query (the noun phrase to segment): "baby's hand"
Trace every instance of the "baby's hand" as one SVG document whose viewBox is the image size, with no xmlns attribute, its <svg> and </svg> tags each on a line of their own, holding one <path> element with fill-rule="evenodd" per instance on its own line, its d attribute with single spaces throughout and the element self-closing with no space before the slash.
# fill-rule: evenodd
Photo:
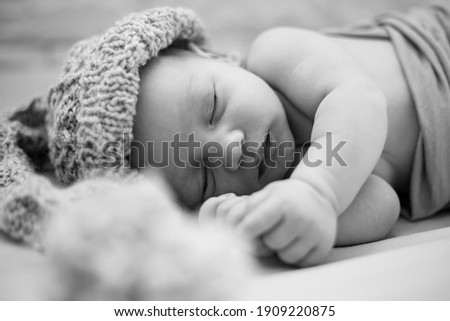
<svg viewBox="0 0 450 321">
<path fill-rule="evenodd" d="M 218 197 L 208 199 L 203 205 L 199 214 L 201 222 L 213 219 L 230 224 L 252 239 L 256 240 L 257 255 L 266 255 L 276 252 L 280 259 L 286 263 L 304 266 L 308 266 L 320 263 L 330 251 L 335 241 L 337 225 L 337 216 L 328 200 L 307 183 L 296 179 L 290 179 L 271 183 L 261 190 L 249 196 L 236 196 L 232 194 L 225 194 Z"/>
<path fill-rule="evenodd" d="M 214 197 L 209 198 L 201 207 L 199 211 L 199 223 L 208 223 L 212 221 L 216 223 L 223 224 L 236 228 L 247 212 L 249 208 L 248 205 L 249 196 L 237 196 L 233 193 L 229 193 Z M 256 238 L 253 244 L 254 246 L 253 250 L 256 255 L 261 256 L 269 256 L 274 254 L 274 251 L 269 249 L 265 246 L 260 238 Z"/>
<path fill-rule="evenodd" d="M 329 200 L 306 182 L 298 179 L 290 179 L 271 183 L 261 190 L 251 195 L 248 200 L 247 205 L 249 209 L 237 226 L 246 235 L 252 238 L 261 238 L 263 243 L 270 249 L 276 252 L 280 259 L 286 263 L 302 266 L 308 266 L 320 263 L 333 247 L 337 231 L 337 216 Z"/>
<path fill-rule="evenodd" d="M 248 196 L 237 196 L 233 193 L 227 193 L 216 197 L 212 197 L 205 201 L 202 205 L 199 211 L 199 222 L 202 223 L 212 221 L 226 222 L 233 226 L 235 226 L 238 221 L 242 219 L 242 217 L 245 213 L 246 205 L 246 200 L 248 200 Z"/>
</svg>

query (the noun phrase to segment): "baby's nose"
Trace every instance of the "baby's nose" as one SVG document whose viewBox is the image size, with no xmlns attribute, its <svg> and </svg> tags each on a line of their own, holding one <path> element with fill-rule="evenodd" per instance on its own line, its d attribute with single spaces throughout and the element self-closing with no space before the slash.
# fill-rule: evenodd
<svg viewBox="0 0 450 321">
<path fill-rule="evenodd" d="M 242 145 L 244 141 L 245 136 L 243 131 L 238 129 L 234 129 L 227 133 L 225 137 L 224 145 L 225 157 L 225 165 L 226 169 L 234 171 L 238 169 L 240 165 L 242 157 Z"/>
</svg>

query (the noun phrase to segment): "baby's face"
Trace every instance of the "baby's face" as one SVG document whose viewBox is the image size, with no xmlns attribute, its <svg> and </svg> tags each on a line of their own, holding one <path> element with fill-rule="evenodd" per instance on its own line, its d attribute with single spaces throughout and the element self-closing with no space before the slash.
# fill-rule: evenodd
<svg viewBox="0 0 450 321">
<path fill-rule="evenodd" d="M 209 197 L 231 192 L 240 195 L 249 194 L 260 189 L 271 182 L 285 177 L 294 158 L 293 136 L 289 128 L 283 107 L 276 93 L 259 77 L 241 68 L 219 60 L 203 58 L 187 51 L 173 49 L 154 59 L 141 70 L 141 81 L 134 130 L 134 139 L 141 146 L 145 146 L 145 151 L 133 148 L 131 158 L 133 166 L 146 167 L 150 166 L 159 168 L 184 204 L 193 209 Z M 263 147 L 263 143 L 269 136 L 272 146 L 285 142 L 281 153 L 273 148 L 269 150 Z"/>
</svg>

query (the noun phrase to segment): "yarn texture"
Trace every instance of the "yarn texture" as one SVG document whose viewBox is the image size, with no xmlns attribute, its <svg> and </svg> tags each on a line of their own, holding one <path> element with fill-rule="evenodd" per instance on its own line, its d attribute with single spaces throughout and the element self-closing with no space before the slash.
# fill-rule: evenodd
<svg viewBox="0 0 450 321">
<path fill-rule="evenodd" d="M 65 199 L 70 199 L 71 189 L 62 190 L 53 186 L 48 178 L 60 185 L 67 185 L 95 176 L 102 176 L 110 172 L 131 174 L 129 159 L 133 122 L 139 90 L 139 70 L 161 51 L 176 43 L 194 43 L 201 46 L 205 41 L 204 26 L 192 11 L 180 8 L 154 8 L 138 13 L 133 13 L 122 19 L 104 33 L 78 42 L 69 51 L 61 74 L 56 84 L 44 95 L 4 116 L 0 121 L 0 229 L 15 241 L 27 243 L 39 248 L 48 218 Z M 109 143 L 110 150 L 104 150 Z"/>
<path fill-rule="evenodd" d="M 49 134 L 50 141 L 49 149 L 58 179 L 64 182 L 72 182 L 91 170 L 107 165 L 108 157 L 103 154 L 103 148 L 107 142 L 119 142 L 113 151 L 123 156 L 114 167 L 123 168 L 129 167 L 129 141 L 123 137 L 132 138 L 133 119 L 139 91 L 139 69 L 160 52 L 176 41 L 188 41 L 200 44 L 204 41 L 204 33 L 202 25 L 191 11 L 164 8 L 151 10 L 138 14 L 132 14 L 121 21 L 102 35 L 82 41 L 75 45 L 69 53 L 60 82 L 50 90 L 48 99 L 54 122 Z"/>
</svg>

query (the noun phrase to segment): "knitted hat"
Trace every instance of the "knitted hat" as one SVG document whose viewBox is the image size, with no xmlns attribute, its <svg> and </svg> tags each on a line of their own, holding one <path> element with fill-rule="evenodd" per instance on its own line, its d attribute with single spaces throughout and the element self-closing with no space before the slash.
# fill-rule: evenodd
<svg viewBox="0 0 450 321">
<path fill-rule="evenodd" d="M 107 142 L 121 142 L 111 146 L 111 151 L 124 157 L 114 165 L 120 168 L 129 168 L 129 142 L 132 137 L 132 129 L 139 88 L 139 68 L 143 66 L 153 57 L 176 41 L 187 41 L 201 44 L 204 40 L 204 28 L 193 12 L 183 9 L 160 8 L 129 15 L 103 34 L 77 43 L 70 51 L 59 83 L 51 89 L 48 99 L 54 122 L 49 134 L 50 142 L 50 157 L 55 168 L 57 177 L 64 182 L 72 182 L 86 173 L 101 166 L 102 161 L 111 161 L 103 152 Z"/>
<path fill-rule="evenodd" d="M 55 175 L 58 182 L 70 183 L 80 178 L 90 177 L 111 158 L 102 151 L 107 142 L 120 142 L 112 146 L 119 157 L 112 168 L 121 173 L 129 173 L 129 143 L 132 139 L 132 129 L 139 89 L 139 69 L 162 50 L 176 43 L 185 45 L 190 43 L 203 44 L 205 37 L 203 26 L 193 12 L 185 9 L 156 8 L 127 16 L 103 34 L 79 42 L 70 50 L 58 83 L 50 89 L 49 94 L 35 99 L 28 105 L 12 112 L 10 116 L 0 119 L 0 230 L 16 240 L 34 244 L 39 243 L 48 214 L 58 208 L 65 198 L 72 198 L 56 189 L 41 173 L 46 172 L 47 176 Z"/>
</svg>

